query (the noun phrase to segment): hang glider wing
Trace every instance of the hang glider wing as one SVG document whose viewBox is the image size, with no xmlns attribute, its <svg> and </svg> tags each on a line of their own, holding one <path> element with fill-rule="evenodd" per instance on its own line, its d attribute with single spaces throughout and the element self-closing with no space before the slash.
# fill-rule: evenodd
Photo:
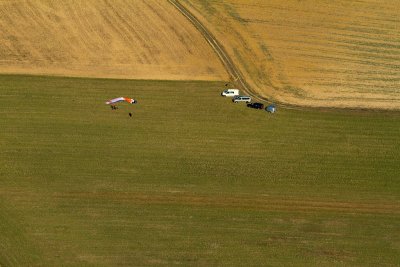
<svg viewBox="0 0 400 267">
<path fill-rule="evenodd" d="M 114 104 L 116 103 L 125 101 L 131 104 L 134 104 L 138 102 L 135 99 L 123 97 L 117 97 L 119 98 L 115 98 L 110 100 L 104 103 L 109 104 Z"/>
</svg>

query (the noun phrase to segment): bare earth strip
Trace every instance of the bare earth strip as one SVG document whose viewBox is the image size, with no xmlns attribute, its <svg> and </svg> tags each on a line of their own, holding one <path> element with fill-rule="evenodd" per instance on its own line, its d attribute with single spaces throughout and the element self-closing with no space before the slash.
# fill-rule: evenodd
<svg viewBox="0 0 400 267">
<path fill-rule="evenodd" d="M 352 2 L 337 0 L 323 3 L 319 1 L 264 1 L 250 0 L 197 1 L 185 0 L 182 2 L 220 42 L 234 63 L 246 78 L 246 82 L 260 95 L 278 101 L 297 105 L 335 107 L 393 109 L 400 109 L 400 37 L 398 12 L 399 8 L 397 1 L 387 1 L 383 3 L 367 0 Z"/>
<path fill-rule="evenodd" d="M 192 80 L 226 80 L 227 75 L 222 65 L 197 31 L 183 16 L 166 1 L 131 1 L 119 0 L 110 2 L 103 0 L 76 1 L 78 0 L 62 1 L 39 0 L 35 1 L 18 1 L 0 0 L 0 73 L 21 73 L 72 76 L 145 79 Z"/>
</svg>

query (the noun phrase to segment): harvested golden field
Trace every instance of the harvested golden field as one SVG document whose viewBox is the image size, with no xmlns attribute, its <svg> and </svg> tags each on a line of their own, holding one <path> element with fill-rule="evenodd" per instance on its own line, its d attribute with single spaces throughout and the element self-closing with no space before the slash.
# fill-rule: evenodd
<svg viewBox="0 0 400 267">
<path fill-rule="evenodd" d="M 112 1 L 100 0 L 68 0 L 64 1 L 50 0 L 0 0 L 0 73 L 22 73 L 56 75 L 146 79 L 179 79 L 217 80 L 226 79 L 227 75 L 222 65 L 197 30 L 174 8 L 166 1 L 149 0 L 139 1 L 116 0 Z"/>
<path fill-rule="evenodd" d="M 268 1 L 258 0 L 216 0 L 208 1 L 184 0 L 183 4 L 206 25 L 222 44 L 246 78 L 248 83 L 261 95 L 283 102 L 300 105 L 338 107 L 385 108 L 400 109 L 400 2 L 396 0 L 387 0 L 383 1 L 371 0 L 350 1 L 346 0 L 321 1 L 313 0 L 300 1 L 296 0 L 272 0 Z"/>
</svg>

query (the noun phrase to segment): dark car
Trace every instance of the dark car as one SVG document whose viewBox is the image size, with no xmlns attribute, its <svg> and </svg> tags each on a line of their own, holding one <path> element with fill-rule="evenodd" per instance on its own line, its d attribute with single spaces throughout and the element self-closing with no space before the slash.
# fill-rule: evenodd
<svg viewBox="0 0 400 267">
<path fill-rule="evenodd" d="M 251 103 L 247 104 L 247 108 L 248 107 L 256 109 L 264 109 L 264 105 L 261 103 L 257 103 L 258 102 L 254 103 Z"/>
</svg>

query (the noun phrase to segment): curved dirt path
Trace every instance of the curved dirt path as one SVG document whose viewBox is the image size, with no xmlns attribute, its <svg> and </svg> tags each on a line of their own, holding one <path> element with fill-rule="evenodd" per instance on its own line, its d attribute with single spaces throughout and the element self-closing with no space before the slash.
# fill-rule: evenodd
<svg viewBox="0 0 400 267">
<path fill-rule="evenodd" d="M 247 82 L 240 70 L 236 66 L 222 45 L 208 29 L 187 9 L 177 0 L 167 0 L 181 13 L 196 27 L 213 49 L 223 64 L 230 77 L 231 81 L 237 88 L 242 90 L 253 98 L 267 103 L 273 103 L 277 104 L 280 108 L 300 110 L 304 110 L 315 109 L 324 111 L 328 110 L 359 111 L 372 111 L 368 108 L 343 107 L 339 108 L 335 107 L 313 106 L 304 106 L 293 104 L 284 103 L 277 101 L 271 101 L 267 98 L 261 96 L 256 93 Z M 371 109 L 375 111 L 388 112 L 399 112 L 395 110 L 375 108 Z"/>
<path fill-rule="evenodd" d="M 253 98 L 266 102 L 270 102 L 268 99 L 260 96 L 255 93 L 246 81 L 243 74 L 240 71 L 235 65 L 223 47 L 209 30 L 188 10 L 177 0 L 168 0 L 174 6 L 195 26 L 200 32 L 216 53 L 226 69 L 230 77 L 231 81 L 237 88 L 242 90 L 248 94 Z"/>
</svg>

